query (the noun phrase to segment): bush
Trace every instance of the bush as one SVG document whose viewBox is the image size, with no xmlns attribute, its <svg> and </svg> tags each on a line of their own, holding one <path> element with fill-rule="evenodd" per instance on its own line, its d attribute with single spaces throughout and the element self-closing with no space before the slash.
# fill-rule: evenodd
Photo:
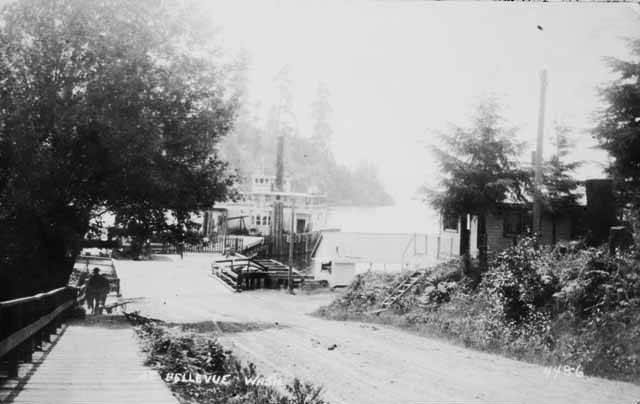
<svg viewBox="0 0 640 404">
<path fill-rule="evenodd" d="M 508 249 L 496 256 L 490 270 L 486 273 L 479 288 L 485 289 L 497 296 L 500 302 L 505 321 L 520 323 L 526 320 L 537 312 L 549 308 L 553 303 L 552 299 L 557 287 L 558 280 L 552 269 L 552 263 L 548 249 L 537 248 L 535 238 L 525 238 L 516 246 Z"/>
<path fill-rule="evenodd" d="M 358 315 L 362 316 L 380 306 L 383 301 L 399 283 L 411 276 L 413 272 L 391 273 L 369 271 L 358 275 L 341 296 L 328 305 L 317 310 L 316 314 L 325 317 L 335 319 L 346 319 L 353 315 Z M 449 300 L 450 295 L 459 287 L 460 263 L 457 259 L 438 265 L 431 269 L 425 277 L 421 278 L 415 286 L 398 300 L 393 307 L 396 313 L 407 313 L 417 305 L 423 307 L 440 304 Z"/>
<path fill-rule="evenodd" d="M 242 404 L 328 404 L 320 398 L 322 389 L 296 379 L 284 387 L 285 392 L 268 385 L 255 385 L 247 383 L 247 379 L 255 379 L 259 376 L 253 364 L 244 365 L 232 355 L 231 351 L 226 350 L 214 339 L 206 336 L 186 333 L 178 327 L 172 329 L 158 323 L 142 321 L 136 329 L 143 342 L 143 348 L 147 355 L 147 364 L 155 368 L 166 381 L 171 381 L 171 375 L 180 374 L 230 376 L 227 384 L 170 383 L 171 388 L 183 403 Z M 137 315 L 138 320 L 143 318 Z"/>
<path fill-rule="evenodd" d="M 578 268 L 570 267 L 561 273 L 561 289 L 554 295 L 562 310 L 570 310 L 578 319 L 585 319 L 597 312 L 610 312 L 633 306 L 637 306 L 640 301 L 640 267 L 636 259 L 630 256 L 616 256 L 612 257 L 600 250 L 591 249 L 578 254 L 577 260 L 579 264 Z"/>
<path fill-rule="evenodd" d="M 355 279 L 342 295 L 332 302 L 330 306 L 320 309 L 321 312 L 333 312 L 345 310 L 354 313 L 363 313 L 371 310 L 381 304 L 383 300 L 398 282 L 411 274 L 406 273 L 400 274 L 394 274 L 374 272 L 368 272 L 356 275 Z"/>
</svg>

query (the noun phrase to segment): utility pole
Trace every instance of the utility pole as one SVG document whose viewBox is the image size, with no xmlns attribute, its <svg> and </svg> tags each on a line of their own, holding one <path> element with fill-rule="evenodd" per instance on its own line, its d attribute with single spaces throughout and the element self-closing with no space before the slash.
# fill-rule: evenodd
<svg viewBox="0 0 640 404">
<path fill-rule="evenodd" d="M 294 233 L 295 211 L 295 204 L 291 204 L 291 218 L 290 233 L 289 254 L 289 258 L 288 281 L 288 285 L 289 293 L 293 295 L 293 289 L 292 278 L 293 266 L 292 268 L 293 263 L 294 241 Z"/>
<path fill-rule="evenodd" d="M 547 77 L 547 73 L 546 69 L 542 69 L 540 73 L 540 93 L 538 119 L 537 139 L 535 157 L 535 173 L 534 177 L 535 187 L 533 214 L 533 230 L 536 235 L 540 236 L 542 233 L 542 167 L 543 147 L 545 112 L 546 97 Z"/>
<path fill-rule="evenodd" d="M 275 255 L 283 255 L 284 243 L 283 244 L 284 216 L 284 209 L 282 199 L 280 195 L 284 190 L 284 136 L 279 134 L 277 141 L 276 171 L 275 186 L 275 190 L 279 193 L 273 206 L 273 219 L 271 239 L 272 239 L 272 248 Z"/>
<path fill-rule="evenodd" d="M 276 170 L 275 187 L 278 192 L 284 192 L 284 137 L 281 133 L 278 137 L 277 142 Z"/>
</svg>

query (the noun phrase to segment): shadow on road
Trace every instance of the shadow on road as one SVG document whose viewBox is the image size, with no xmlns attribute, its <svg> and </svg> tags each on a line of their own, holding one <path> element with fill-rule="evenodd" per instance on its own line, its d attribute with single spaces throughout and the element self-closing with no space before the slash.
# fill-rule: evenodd
<svg viewBox="0 0 640 404">
<path fill-rule="evenodd" d="M 83 318 L 76 318 L 69 321 L 70 325 L 86 327 L 96 327 L 114 329 L 130 328 L 131 325 L 124 315 L 118 314 L 113 315 L 104 314 L 100 315 L 87 315 Z"/>
<path fill-rule="evenodd" d="M 237 322 L 215 321 L 201 321 L 203 322 L 181 323 L 171 323 L 165 324 L 170 327 L 180 326 L 182 331 L 200 333 L 212 333 L 216 334 L 227 333 L 237 333 L 263 330 L 276 328 L 277 329 L 286 328 L 286 327 L 276 322 L 272 323 L 254 322 Z"/>
</svg>

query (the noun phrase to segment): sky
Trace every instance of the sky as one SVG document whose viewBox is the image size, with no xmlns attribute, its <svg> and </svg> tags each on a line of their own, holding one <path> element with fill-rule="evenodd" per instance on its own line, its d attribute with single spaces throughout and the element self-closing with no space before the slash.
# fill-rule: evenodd
<svg viewBox="0 0 640 404">
<path fill-rule="evenodd" d="M 488 97 L 496 97 L 508 123 L 519 128 L 518 137 L 529 144 L 528 157 L 535 143 L 539 96 L 539 72 L 544 67 L 548 72 L 545 138 L 547 155 L 555 121 L 576 128 L 576 156 L 587 161 L 578 177 L 600 177 L 608 157 L 595 146 L 587 130 L 594 126 L 595 113 L 603 107 L 597 89 L 615 78 L 604 61 L 605 57 L 630 58 L 625 38 L 640 38 L 640 7 L 629 3 L 534 3 L 385 1 L 357 1 L 217 0 L 210 3 L 212 24 L 220 27 L 219 42 L 231 52 L 245 51 L 250 57 L 249 92 L 252 108 L 262 116 L 279 99 L 274 77 L 285 65 L 290 70 L 294 107 L 299 132 L 303 137 L 312 134 L 311 103 L 321 82 L 330 90 L 332 147 L 338 161 L 351 166 L 365 160 L 377 165 L 386 188 L 396 200 L 408 200 L 421 184 L 435 184 L 439 173 L 428 146 L 434 142 L 435 134 L 453 125 L 467 125 L 477 104 Z"/>
</svg>

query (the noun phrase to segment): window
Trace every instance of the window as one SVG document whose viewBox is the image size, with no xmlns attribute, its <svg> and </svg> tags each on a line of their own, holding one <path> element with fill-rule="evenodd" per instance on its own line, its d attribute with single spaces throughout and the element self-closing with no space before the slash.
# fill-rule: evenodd
<svg viewBox="0 0 640 404">
<path fill-rule="evenodd" d="M 256 225 L 259 226 L 261 225 L 261 219 L 260 221 L 261 217 L 260 216 L 256 216 Z"/>
<path fill-rule="evenodd" d="M 443 216 L 443 229 L 446 230 L 452 230 L 457 231 L 458 227 L 458 216 L 454 214 L 449 213 L 445 213 Z"/>
<path fill-rule="evenodd" d="M 263 225 L 267 225 L 267 217 L 265 216 L 263 216 L 262 221 Z"/>
<path fill-rule="evenodd" d="M 503 233 L 505 237 L 512 236 L 516 236 L 522 234 L 524 229 L 524 218 L 522 212 L 510 212 L 503 212 Z"/>
<path fill-rule="evenodd" d="M 324 271 L 331 273 L 332 271 L 332 262 L 330 261 L 325 263 L 326 262 L 321 263 L 321 272 Z"/>
</svg>

